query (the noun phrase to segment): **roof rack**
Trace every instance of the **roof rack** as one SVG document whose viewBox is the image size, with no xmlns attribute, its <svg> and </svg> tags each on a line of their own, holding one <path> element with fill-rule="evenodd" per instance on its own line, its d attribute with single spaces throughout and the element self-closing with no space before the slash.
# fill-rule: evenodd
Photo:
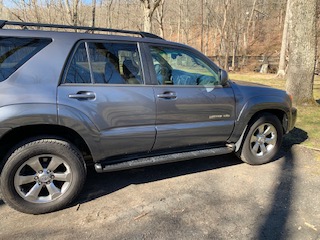
<svg viewBox="0 0 320 240">
<path fill-rule="evenodd" d="M 162 38 L 154 34 L 146 32 L 141 31 L 121 30 L 120 29 L 102 28 L 95 27 L 77 26 L 66 25 L 52 24 L 35 23 L 29 22 L 19 22 L 3 20 L 0 20 L 0 29 L 7 25 L 16 26 L 20 26 L 25 29 L 27 29 L 27 27 L 36 27 L 49 28 L 70 29 L 78 30 L 97 31 L 108 32 L 119 33 L 130 34 L 139 35 L 144 38 L 151 38 L 162 39 Z"/>
</svg>

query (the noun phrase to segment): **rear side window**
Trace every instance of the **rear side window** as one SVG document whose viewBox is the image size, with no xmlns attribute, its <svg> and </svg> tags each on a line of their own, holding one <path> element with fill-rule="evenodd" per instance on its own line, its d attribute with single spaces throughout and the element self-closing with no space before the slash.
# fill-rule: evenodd
<svg viewBox="0 0 320 240">
<path fill-rule="evenodd" d="M 83 41 L 78 47 L 73 56 L 66 76 L 65 81 L 67 83 L 76 83 L 80 84 L 87 83 L 91 83 L 91 77 L 89 64 L 86 49 L 85 44 Z"/>
<path fill-rule="evenodd" d="M 92 83 L 97 84 L 143 84 L 142 71 L 140 57 L 137 44 L 135 43 L 124 43 L 104 42 L 100 41 L 96 42 L 91 41 L 89 42 L 81 42 L 77 47 L 69 62 L 65 76 L 64 83 L 73 84 L 88 84 Z"/>
<path fill-rule="evenodd" d="M 0 82 L 5 80 L 27 61 L 52 41 L 51 39 L 29 38 L 22 38 L 4 37 L 0 37 Z"/>
</svg>

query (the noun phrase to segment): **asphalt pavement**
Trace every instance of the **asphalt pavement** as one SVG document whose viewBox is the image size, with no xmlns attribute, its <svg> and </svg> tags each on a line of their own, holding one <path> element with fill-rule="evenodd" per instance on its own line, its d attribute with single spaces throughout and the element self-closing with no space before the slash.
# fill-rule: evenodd
<svg viewBox="0 0 320 240">
<path fill-rule="evenodd" d="M 118 172 L 101 174 L 95 173 L 93 169 L 89 169 L 86 185 L 80 197 L 70 207 L 57 212 L 35 216 L 20 213 L 8 207 L 0 200 L 0 239 L 137 239 L 278 239 L 315 240 L 320 238 L 320 154 L 316 152 L 297 145 L 289 146 L 285 144 L 276 161 L 260 166 L 251 166 L 240 161 L 232 154 L 228 155 L 198 159 L 182 162 Z"/>
</svg>

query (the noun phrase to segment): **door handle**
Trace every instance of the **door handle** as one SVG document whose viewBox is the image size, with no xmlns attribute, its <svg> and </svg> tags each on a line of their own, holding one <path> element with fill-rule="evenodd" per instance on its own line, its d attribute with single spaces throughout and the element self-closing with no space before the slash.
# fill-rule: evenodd
<svg viewBox="0 0 320 240">
<path fill-rule="evenodd" d="M 174 92 L 165 92 L 162 94 L 158 94 L 157 96 L 158 98 L 169 99 L 176 99 L 177 97 L 176 93 Z"/>
<path fill-rule="evenodd" d="M 96 98 L 96 94 L 94 92 L 80 91 L 75 94 L 68 94 L 70 95 L 67 97 L 71 98 L 78 99 L 80 100 L 81 99 L 85 100 L 86 99 L 92 99 Z"/>
</svg>

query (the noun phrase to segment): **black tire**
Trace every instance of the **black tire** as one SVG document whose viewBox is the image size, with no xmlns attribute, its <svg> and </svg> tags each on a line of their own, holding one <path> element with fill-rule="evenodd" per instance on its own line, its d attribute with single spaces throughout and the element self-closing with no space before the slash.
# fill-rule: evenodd
<svg viewBox="0 0 320 240">
<path fill-rule="evenodd" d="M 23 143 L 12 152 L 4 166 L 1 177 L 1 190 L 4 201 L 13 208 L 21 212 L 32 214 L 40 214 L 55 211 L 64 208 L 78 196 L 84 184 L 86 176 L 86 168 L 83 158 L 78 149 L 67 141 L 47 137 L 43 138 L 31 139 Z"/>
<path fill-rule="evenodd" d="M 241 160 L 251 165 L 259 165 L 270 162 L 275 156 L 278 152 L 281 146 L 283 137 L 283 129 L 281 123 L 278 118 L 274 115 L 265 113 L 256 118 L 251 123 L 248 127 L 242 146 L 240 150 L 237 154 Z"/>
</svg>

